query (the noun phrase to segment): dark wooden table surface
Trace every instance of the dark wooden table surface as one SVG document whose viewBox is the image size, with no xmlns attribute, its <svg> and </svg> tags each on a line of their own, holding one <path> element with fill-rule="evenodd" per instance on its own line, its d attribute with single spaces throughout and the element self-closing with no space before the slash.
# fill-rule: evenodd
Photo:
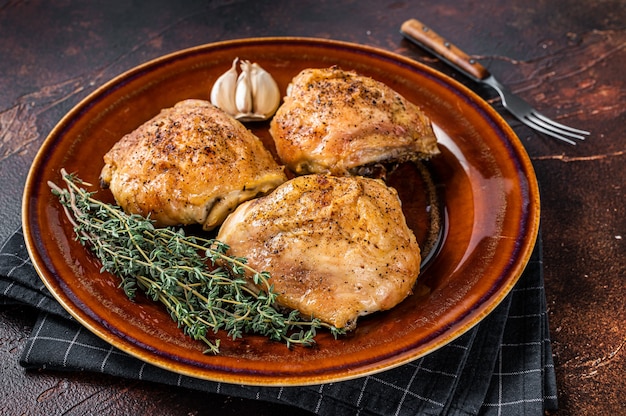
<svg viewBox="0 0 626 416">
<path fill-rule="evenodd" d="M 147 60 L 184 48 L 225 39 L 265 36 L 303 36 L 338 39 L 375 46 L 415 58 L 460 80 L 493 104 L 512 125 L 533 161 L 541 188 L 546 289 L 560 400 L 559 414 L 626 414 L 624 378 L 626 367 L 626 249 L 626 72 L 626 3 L 622 0 L 540 0 L 340 1 L 163 1 L 37 1 L 0 0 L 0 179 L 1 241 L 20 225 L 21 195 L 28 168 L 45 136 L 67 111 L 103 82 Z M 190 415 L 274 414 L 279 407 L 140 382 L 88 374 L 25 373 L 17 361 L 36 316 L 32 310 L 7 305 L 0 308 L 0 408 L 9 414 L 89 414 L 92 408 L 113 415 L 140 414 Z M 538 135 L 508 116 L 493 92 L 471 83 L 429 55 L 404 41 L 398 31 L 402 22 L 411 17 L 420 18 L 473 55 L 516 92 L 554 118 L 593 132 L 586 143 L 573 147 Z"/>
</svg>

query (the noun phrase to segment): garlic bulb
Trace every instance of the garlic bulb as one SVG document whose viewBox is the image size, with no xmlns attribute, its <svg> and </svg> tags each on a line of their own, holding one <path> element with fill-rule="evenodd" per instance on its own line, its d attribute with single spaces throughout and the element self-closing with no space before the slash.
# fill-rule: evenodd
<svg viewBox="0 0 626 416">
<path fill-rule="evenodd" d="M 257 64 L 245 60 L 240 63 L 241 74 L 237 74 L 237 64 L 240 58 L 235 58 L 231 68 L 217 79 L 211 90 L 210 98 L 213 105 L 220 108 L 237 119 L 243 121 L 265 120 L 271 117 L 277 109 L 281 98 L 278 86 L 270 74 Z"/>
</svg>

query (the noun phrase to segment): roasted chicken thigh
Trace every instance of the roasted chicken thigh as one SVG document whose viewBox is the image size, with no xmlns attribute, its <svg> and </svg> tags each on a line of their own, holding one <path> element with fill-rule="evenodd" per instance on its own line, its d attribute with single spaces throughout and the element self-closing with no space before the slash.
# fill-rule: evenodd
<svg viewBox="0 0 626 416">
<path fill-rule="evenodd" d="M 321 174 L 298 176 L 283 184 L 268 195 L 241 204 L 225 221 L 219 231 L 217 239 L 228 244 L 232 255 L 246 257 L 250 265 L 258 271 L 268 271 L 280 304 L 288 308 L 297 309 L 305 316 L 312 316 L 340 328 L 353 329 L 358 317 L 378 311 L 390 309 L 410 294 L 419 273 L 420 251 L 414 234 L 407 226 L 396 191 L 377 179 L 350 176 L 340 177 Z"/>
<path fill-rule="evenodd" d="M 177 103 L 174 107 L 162 110 L 159 114 L 122 138 L 104 157 L 105 165 L 101 172 L 100 180 L 103 186 L 109 187 L 117 203 L 128 212 L 152 217 L 158 226 L 186 224 L 202 224 L 205 230 L 214 229 L 240 203 L 270 191 L 287 179 L 284 172 L 258 138 L 237 121 L 206 101 L 191 99 Z"/>
<path fill-rule="evenodd" d="M 330 173 L 336 175 L 359 174 L 369 176 L 383 176 L 386 165 L 429 157 L 439 153 L 430 121 L 420 109 L 383 83 L 351 71 L 345 71 L 337 67 L 321 69 L 304 69 L 290 83 L 284 102 L 279 108 L 270 125 L 270 132 L 275 142 L 277 152 L 282 162 L 296 174 L 319 173 Z M 382 174 L 376 173 L 382 169 Z"/>
</svg>

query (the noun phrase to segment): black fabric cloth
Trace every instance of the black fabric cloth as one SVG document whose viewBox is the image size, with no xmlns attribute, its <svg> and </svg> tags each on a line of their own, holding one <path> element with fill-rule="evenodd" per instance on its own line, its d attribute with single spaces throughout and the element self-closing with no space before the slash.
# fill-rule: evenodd
<svg viewBox="0 0 626 416">
<path fill-rule="evenodd" d="M 0 304 L 17 302 L 37 308 L 40 313 L 21 355 L 20 365 L 29 370 L 43 370 L 88 371 L 179 386 L 195 390 L 292 405 L 320 415 L 474 415 L 478 414 L 535 415 L 557 408 L 557 391 L 548 326 L 542 268 L 541 243 L 539 239 L 525 272 L 511 292 L 497 308 L 478 325 L 446 346 L 410 363 L 384 372 L 347 381 L 303 387 L 254 387 L 201 380 L 166 371 L 136 359 L 106 343 L 76 322 L 52 297 L 37 275 L 28 257 L 22 234 L 18 229 L 0 249 Z"/>
</svg>

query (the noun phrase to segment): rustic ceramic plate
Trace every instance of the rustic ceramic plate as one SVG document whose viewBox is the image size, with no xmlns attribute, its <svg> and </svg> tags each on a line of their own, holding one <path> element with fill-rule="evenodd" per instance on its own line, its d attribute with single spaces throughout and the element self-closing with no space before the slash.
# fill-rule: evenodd
<svg viewBox="0 0 626 416">
<path fill-rule="evenodd" d="M 27 180 L 23 204 L 23 222 L 27 246 L 36 269 L 51 292 L 80 323 L 111 344 L 147 362 L 183 374 L 211 380 L 254 385 L 302 385 L 350 379 L 401 365 L 443 346 L 470 329 L 494 309 L 510 290 L 524 269 L 536 239 L 539 220 L 539 193 L 531 163 L 514 132 L 486 102 L 452 79 L 402 56 L 364 46 L 325 40 L 290 38 L 262 38 L 215 43 L 177 52 L 136 67 L 97 89 L 64 117 L 46 139 L 33 164 Z M 97 185 L 103 155 L 115 142 L 166 107 L 186 98 L 207 98 L 214 80 L 230 67 L 235 56 L 257 62 L 275 76 L 283 92 L 290 79 L 303 68 L 339 65 L 383 81 L 423 108 L 439 127 L 441 154 L 426 165 L 441 205 L 436 243 L 428 248 L 418 290 L 395 309 L 362 319 L 355 332 L 336 341 L 327 333 L 318 334 L 316 347 L 287 349 L 284 345 L 253 335 L 234 342 L 220 333 L 222 354 L 217 356 L 203 354 L 204 345 L 186 338 L 161 306 L 141 297 L 135 302 L 128 301 L 114 276 L 99 273 L 100 265 L 84 247 L 74 241 L 74 234 L 56 198 L 51 194 L 46 181 L 61 182 L 59 171 L 62 167 Z M 394 186 L 399 187 L 408 219 L 423 245 L 433 224 L 432 209 L 422 177 L 410 169 L 394 179 Z M 271 146 L 266 123 L 249 126 Z M 107 190 L 97 194 L 102 200 L 113 201 Z"/>
</svg>

